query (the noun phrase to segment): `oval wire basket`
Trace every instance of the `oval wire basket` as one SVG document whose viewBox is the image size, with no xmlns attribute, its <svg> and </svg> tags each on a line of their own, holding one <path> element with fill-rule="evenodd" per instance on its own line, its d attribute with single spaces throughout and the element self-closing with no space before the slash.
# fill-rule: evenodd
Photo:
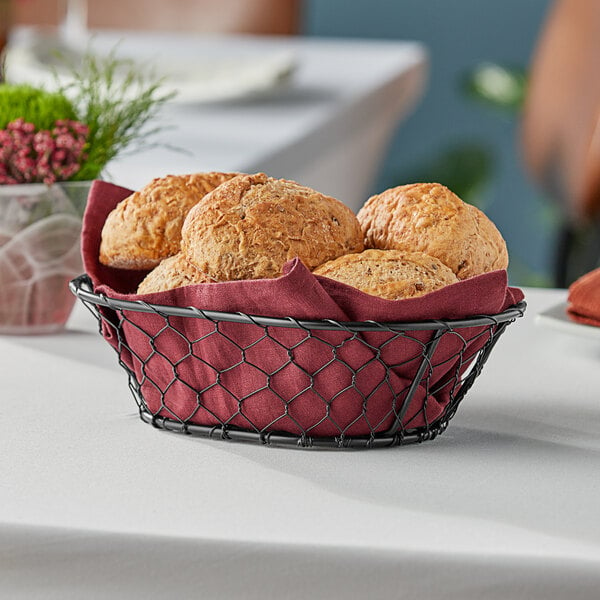
<svg viewBox="0 0 600 600">
<path fill-rule="evenodd" d="M 498 314 L 476 316 L 459 320 L 434 320 L 410 323 L 342 322 L 331 320 L 312 321 L 223 312 L 122 300 L 95 293 L 89 276 L 83 274 L 70 283 L 71 290 L 98 320 L 100 332 L 117 351 L 120 366 L 124 368 L 142 420 L 160 429 L 204 437 L 302 447 L 368 448 L 410 444 L 433 439 L 444 431 L 507 326 L 526 312 L 524 300 Z"/>
</svg>

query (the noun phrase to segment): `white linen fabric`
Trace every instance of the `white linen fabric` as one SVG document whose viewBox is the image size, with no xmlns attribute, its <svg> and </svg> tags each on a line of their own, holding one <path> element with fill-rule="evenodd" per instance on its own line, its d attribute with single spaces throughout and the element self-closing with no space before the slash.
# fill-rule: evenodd
<svg viewBox="0 0 600 600">
<path fill-rule="evenodd" d="M 424 597 L 490 599 L 532 599 L 597 598 L 600 581 L 600 526 L 597 509 L 600 498 L 600 408 L 598 401 L 600 347 L 595 339 L 534 326 L 535 314 L 565 299 L 566 291 L 525 289 L 528 314 L 507 329 L 446 432 L 434 441 L 414 446 L 364 451 L 299 450 L 201 439 L 158 431 L 140 421 L 115 355 L 95 331 L 94 319 L 80 306 L 64 335 L 37 337 L 0 337 L 2 395 L 0 471 L 0 598 L 157 598 L 169 595 L 237 598 L 300 597 Z"/>
</svg>

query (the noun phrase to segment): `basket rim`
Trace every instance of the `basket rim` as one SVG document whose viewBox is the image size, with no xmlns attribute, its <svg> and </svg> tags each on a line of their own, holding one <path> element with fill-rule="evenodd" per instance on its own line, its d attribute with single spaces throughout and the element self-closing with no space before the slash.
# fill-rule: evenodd
<svg viewBox="0 0 600 600">
<path fill-rule="evenodd" d="M 513 321 L 524 315 L 527 305 L 523 300 L 494 315 L 478 315 L 456 320 L 446 320 L 440 319 L 412 322 L 340 321 L 331 319 L 319 320 L 303 320 L 292 317 L 274 317 L 251 315 L 241 312 L 229 312 L 206 310 L 191 306 L 183 307 L 149 303 L 142 300 L 122 300 L 94 292 L 91 278 L 85 273 L 70 281 L 69 286 L 72 293 L 82 302 L 97 305 L 116 310 L 128 310 L 133 312 L 152 313 L 167 316 L 199 318 L 215 322 L 228 322 L 259 325 L 265 327 L 273 327 L 296 328 L 310 330 L 341 330 L 355 332 L 436 330 L 456 329 L 492 325 Z"/>
</svg>

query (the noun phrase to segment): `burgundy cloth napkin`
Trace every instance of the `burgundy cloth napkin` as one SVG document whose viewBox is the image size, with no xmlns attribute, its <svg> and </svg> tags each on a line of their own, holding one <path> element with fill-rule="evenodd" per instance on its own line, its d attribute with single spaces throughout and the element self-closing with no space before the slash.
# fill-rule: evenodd
<svg viewBox="0 0 600 600">
<path fill-rule="evenodd" d="M 388 332 L 306 331 L 302 328 L 260 327 L 253 324 L 241 324 L 182 317 L 170 317 L 124 310 L 120 336 L 111 324 L 120 320 L 112 310 L 104 309 L 103 337 L 120 351 L 121 359 L 135 374 L 148 410 L 156 415 L 200 425 L 233 425 L 257 431 L 305 432 L 313 436 L 360 435 L 389 430 L 422 362 L 423 351 L 435 332 L 429 331 L 412 332 L 406 337 Z M 103 182 L 95 182 L 90 192 L 83 225 L 82 250 L 85 268 L 97 292 L 119 299 L 138 300 L 160 305 L 197 307 L 201 309 L 305 320 L 330 319 L 342 321 L 411 322 L 435 319 L 455 319 L 484 314 L 494 315 L 524 298 L 520 290 L 508 287 L 505 271 L 497 271 L 454 284 L 420 298 L 392 301 L 373 297 L 344 284 L 312 274 L 298 259 L 287 264 L 281 278 L 201 284 L 153 294 L 136 295 L 135 290 L 146 272 L 115 269 L 101 265 L 98 260 L 102 226 L 108 214 L 131 191 Z M 490 336 L 486 327 L 473 327 L 442 336 L 432 360 L 427 365 L 401 423 L 407 428 L 422 426 L 437 420 L 460 385 L 459 379 Z"/>
<path fill-rule="evenodd" d="M 568 303 L 567 312 L 570 318 L 579 323 L 596 326 L 600 326 L 600 267 L 585 274 L 572 283 L 568 292 Z"/>
</svg>

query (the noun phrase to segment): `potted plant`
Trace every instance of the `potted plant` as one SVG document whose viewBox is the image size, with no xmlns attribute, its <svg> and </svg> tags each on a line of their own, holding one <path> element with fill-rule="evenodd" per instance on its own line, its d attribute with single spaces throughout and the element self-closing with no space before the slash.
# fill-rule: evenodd
<svg viewBox="0 0 600 600">
<path fill-rule="evenodd" d="M 88 51 L 77 65 L 72 65 L 67 82 L 50 91 L 29 85 L 0 83 L 0 334 L 51 333 L 63 327 L 75 301 L 68 289 L 68 281 L 82 271 L 79 247 L 81 220 L 91 180 L 100 177 L 107 163 L 127 150 L 139 150 L 159 128 L 148 130 L 146 126 L 172 94 L 161 93 L 161 82 L 140 71 L 139 67 L 112 54 L 101 59 Z"/>
</svg>

